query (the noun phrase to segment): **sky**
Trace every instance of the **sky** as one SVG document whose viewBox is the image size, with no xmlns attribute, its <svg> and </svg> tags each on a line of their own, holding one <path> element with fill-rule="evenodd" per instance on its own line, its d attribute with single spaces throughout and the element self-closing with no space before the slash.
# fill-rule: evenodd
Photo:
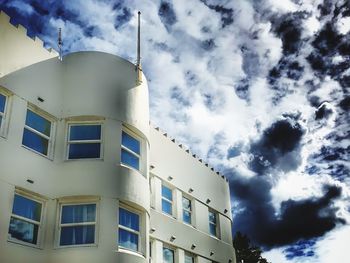
<svg viewBox="0 0 350 263">
<path fill-rule="evenodd" d="M 350 2 L 346 0 L 198 0 L 60 0 L 0 0 L 0 8 L 11 16 L 11 23 L 25 25 L 30 36 L 37 36 L 45 41 L 45 46 L 57 49 L 57 30 L 62 27 L 64 54 L 77 51 L 92 50 L 112 53 L 136 63 L 136 36 L 137 12 L 141 11 L 142 65 L 150 90 L 150 109 L 152 125 L 160 128 L 186 146 L 229 179 L 234 224 L 233 231 L 240 231 L 248 235 L 252 241 L 264 249 L 264 256 L 273 263 L 311 263 L 348 262 L 347 246 L 350 242 L 350 161 L 350 113 Z"/>
</svg>

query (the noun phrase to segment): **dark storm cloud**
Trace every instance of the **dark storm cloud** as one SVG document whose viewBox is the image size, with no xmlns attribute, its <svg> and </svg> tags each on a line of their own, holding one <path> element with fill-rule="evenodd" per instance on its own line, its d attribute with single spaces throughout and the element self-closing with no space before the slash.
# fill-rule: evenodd
<svg viewBox="0 0 350 263">
<path fill-rule="evenodd" d="M 350 96 L 346 96 L 344 99 L 343 98 L 339 104 L 340 107 L 345 111 L 349 111 L 350 109 Z"/>
<path fill-rule="evenodd" d="M 333 79 L 338 81 L 340 85 L 344 88 L 348 88 L 350 85 L 350 75 L 344 75 L 343 73 L 350 68 L 350 34 L 342 35 L 338 33 L 333 22 L 327 22 L 324 26 L 318 33 L 315 38 L 311 43 L 314 48 L 312 52 L 307 56 L 307 60 L 311 66 L 318 76 L 322 78 L 327 75 L 331 76 Z M 342 55 L 345 59 L 340 62 L 334 62 L 333 59 L 337 55 Z"/>
<path fill-rule="evenodd" d="M 308 17 L 307 13 L 303 12 L 296 12 L 294 13 L 288 13 L 284 15 L 274 18 L 272 18 L 273 29 L 275 33 L 282 41 L 283 51 L 284 55 L 292 54 L 298 52 L 302 44 L 301 34 L 302 32 L 302 20 Z"/>
<path fill-rule="evenodd" d="M 333 110 L 332 109 L 328 107 L 326 103 L 323 104 L 316 110 L 315 115 L 315 119 L 317 120 L 325 118 L 327 119 L 333 112 Z"/>
<path fill-rule="evenodd" d="M 172 3 L 165 1 L 161 1 L 158 12 L 160 19 L 168 31 L 169 31 L 172 25 L 176 23 L 177 19 Z"/>
<path fill-rule="evenodd" d="M 325 185 L 323 197 L 314 197 L 301 200 L 288 200 L 281 203 L 280 211 L 276 211 L 272 205 L 271 191 L 272 185 L 265 176 L 247 178 L 243 178 L 228 171 L 228 175 L 231 173 L 230 184 L 233 199 L 239 201 L 242 210 L 234 211 L 234 227 L 235 231 L 240 231 L 247 234 L 252 240 L 256 244 L 266 248 L 276 247 L 294 243 L 295 242 L 323 236 L 327 232 L 335 228 L 336 225 L 346 223 L 343 219 L 337 217 L 336 213 L 338 210 L 334 205 L 334 201 L 341 196 L 341 189 L 335 186 Z"/>
<path fill-rule="evenodd" d="M 320 152 L 312 156 L 311 157 L 311 158 L 316 159 L 320 161 L 327 161 L 328 163 L 332 161 L 337 161 L 341 160 L 346 161 L 350 161 L 348 157 L 349 157 L 348 154 L 350 151 L 350 146 L 346 148 L 338 147 L 336 147 L 322 146 Z"/>
<path fill-rule="evenodd" d="M 278 86 L 278 80 L 283 77 L 284 78 L 288 78 L 294 80 L 299 80 L 302 76 L 304 71 L 304 67 L 300 65 L 300 63 L 299 62 L 294 60 L 287 57 L 282 57 L 279 61 L 277 65 L 271 69 L 268 76 L 269 84 L 272 85 L 277 84 Z"/>
<path fill-rule="evenodd" d="M 277 168 L 286 172 L 295 169 L 299 166 L 301 161 L 300 150 L 300 142 L 304 133 L 304 131 L 300 125 L 296 122 L 286 119 L 284 120 L 280 120 L 274 123 L 267 129 L 263 133 L 261 138 L 257 141 L 251 144 L 250 151 L 254 156 L 250 164 L 250 168 L 258 174 L 261 175 L 270 168 Z"/>
</svg>

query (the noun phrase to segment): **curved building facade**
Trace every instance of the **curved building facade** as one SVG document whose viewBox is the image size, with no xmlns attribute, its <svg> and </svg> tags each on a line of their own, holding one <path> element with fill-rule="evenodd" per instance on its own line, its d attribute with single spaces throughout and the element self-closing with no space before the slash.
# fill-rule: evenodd
<svg viewBox="0 0 350 263">
<path fill-rule="evenodd" d="M 23 28 L 13 27 L 4 13 L 0 13 L 0 35 L 5 36 L 0 44 L 0 165 L 0 262 L 51 262 L 116 262 L 120 263 L 171 262 L 235 262 L 234 249 L 232 245 L 232 222 L 229 189 L 227 180 L 213 170 L 159 130 L 150 127 L 147 81 L 144 75 L 140 84 L 135 65 L 117 56 L 100 52 L 79 52 L 70 54 L 59 60 L 55 52 L 45 50 L 37 39 L 29 43 L 22 42 Z"/>
</svg>

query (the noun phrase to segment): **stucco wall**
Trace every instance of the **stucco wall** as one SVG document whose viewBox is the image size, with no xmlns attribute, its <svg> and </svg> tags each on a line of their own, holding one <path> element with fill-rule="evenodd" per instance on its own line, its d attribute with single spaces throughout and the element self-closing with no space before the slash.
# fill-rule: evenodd
<svg viewBox="0 0 350 263">
<path fill-rule="evenodd" d="M 8 129 L 4 137 L 0 137 L 0 166 L 2 167 L 0 177 L 0 186 L 3 197 L 0 202 L 6 212 L 0 214 L 1 229 L 0 236 L 0 262 L 21 262 L 25 257 L 27 262 L 63 262 L 79 260 L 86 262 L 98 262 L 103 257 L 105 262 L 145 262 L 148 255 L 148 238 L 150 199 L 148 176 L 149 137 L 148 94 L 147 84 L 145 79 L 141 85 L 136 86 L 136 71 L 132 64 L 115 56 L 97 52 L 83 52 L 70 55 L 62 62 L 54 58 L 11 73 L 0 79 L 0 85 L 13 93 L 9 98 Z M 98 246 L 66 248 L 57 248 L 57 208 L 59 198 L 67 196 L 99 196 L 98 235 Z M 43 246 L 38 249 L 8 242 L 7 235 L 15 188 L 20 187 L 47 197 L 43 241 Z M 96 120 L 102 124 L 103 159 L 99 160 L 67 160 L 66 151 L 67 121 Z M 27 109 L 29 103 L 45 111 L 53 117 L 54 128 L 53 153 L 48 158 L 22 146 L 22 139 Z M 144 225 L 142 229 L 142 252 L 144 256 L 118 252 L 117 241 L 118 204 L 120 200 L 142 211 Z M 121 133 L 126 127 L 136 133 L 141 139 L 141 172 L 121 165 L 120 155 L 121 149 Z M 27 183 L 29 178 L 34 183 Z M 40 103 L 38 96 L 44 100 Z"/>
<path fill-rule="evenodd" d="M 5 13 L 0 11 L 0 59 L 0 77 L 1 77 L 9 73 L 29 65 L 54 57 L 58 57 L 58 53 L 53 50 L 47 50 L 43 47 L 43 43 L 39 38 L 32 39 L 27 36 L 27 31 L 22 25 L 14 26 L 9 23 L 10 19 Z"/>
</svg>

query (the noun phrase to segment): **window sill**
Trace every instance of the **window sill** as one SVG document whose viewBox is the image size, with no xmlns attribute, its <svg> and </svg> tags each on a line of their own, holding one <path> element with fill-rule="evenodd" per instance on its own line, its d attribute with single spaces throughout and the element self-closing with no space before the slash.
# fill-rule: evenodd
<svg viewBox="0 0 350 263">
<path fill-rule="evenodd" d="M 145 178 L 147 178 L 141 171 L 131 166 L 129 166 L 123 163 L 118 164 L 122 167 L 129 169 L 141 175 Z"/>
<path fill-rule="evenodd" d="M 83 247 L 87 248 L 98 247 L 98 244 L 96 243 L 92 244 L 88 244 L 72 245 L 60 246 L 56 246 L 55 249 L 63 249 L 70 248 L 68 249 L 73 248 L 85 248 Z"/>
<path fill-rule="evenodd" d="M 43 248 L 39 245 L 33 244 L 26 242 L 15 239 L 8 237 L 7 241 L 10 243 L 11 243 L 24 246 L 29 247 L 36 249 L 38 249 L 42 250 Z"/>
<path fill-rule="evenodd" d="M 86 162 L 87 161 L 104 161 L 104 158 L 82 158 L 78 159 L 78 158 L 76 159 L 66 159 L 63 161 L 68 162 L 82 161 Z"/>
<path fill-rule="evenodd" d="M 26 146 L 22 144 L 21 147 L 22 145 L 22 149 L 23 148 L 38 155 L 43 157 L 51 161 L 53 161 L 53 158 L 51 158 L 48 156 L 34 150 L 29 147 Z"/>
<path fill-rule="evenodd" d="M 137 256 L 141 258 L 145 258 L 145 256 L 140 252 L 139 252 L 132 250 L 127 249 L 122 247 L 118 247 L 118 250 L 117 248 L 116 252 L 125 253 L 132 255 Z"/>
</svg>

